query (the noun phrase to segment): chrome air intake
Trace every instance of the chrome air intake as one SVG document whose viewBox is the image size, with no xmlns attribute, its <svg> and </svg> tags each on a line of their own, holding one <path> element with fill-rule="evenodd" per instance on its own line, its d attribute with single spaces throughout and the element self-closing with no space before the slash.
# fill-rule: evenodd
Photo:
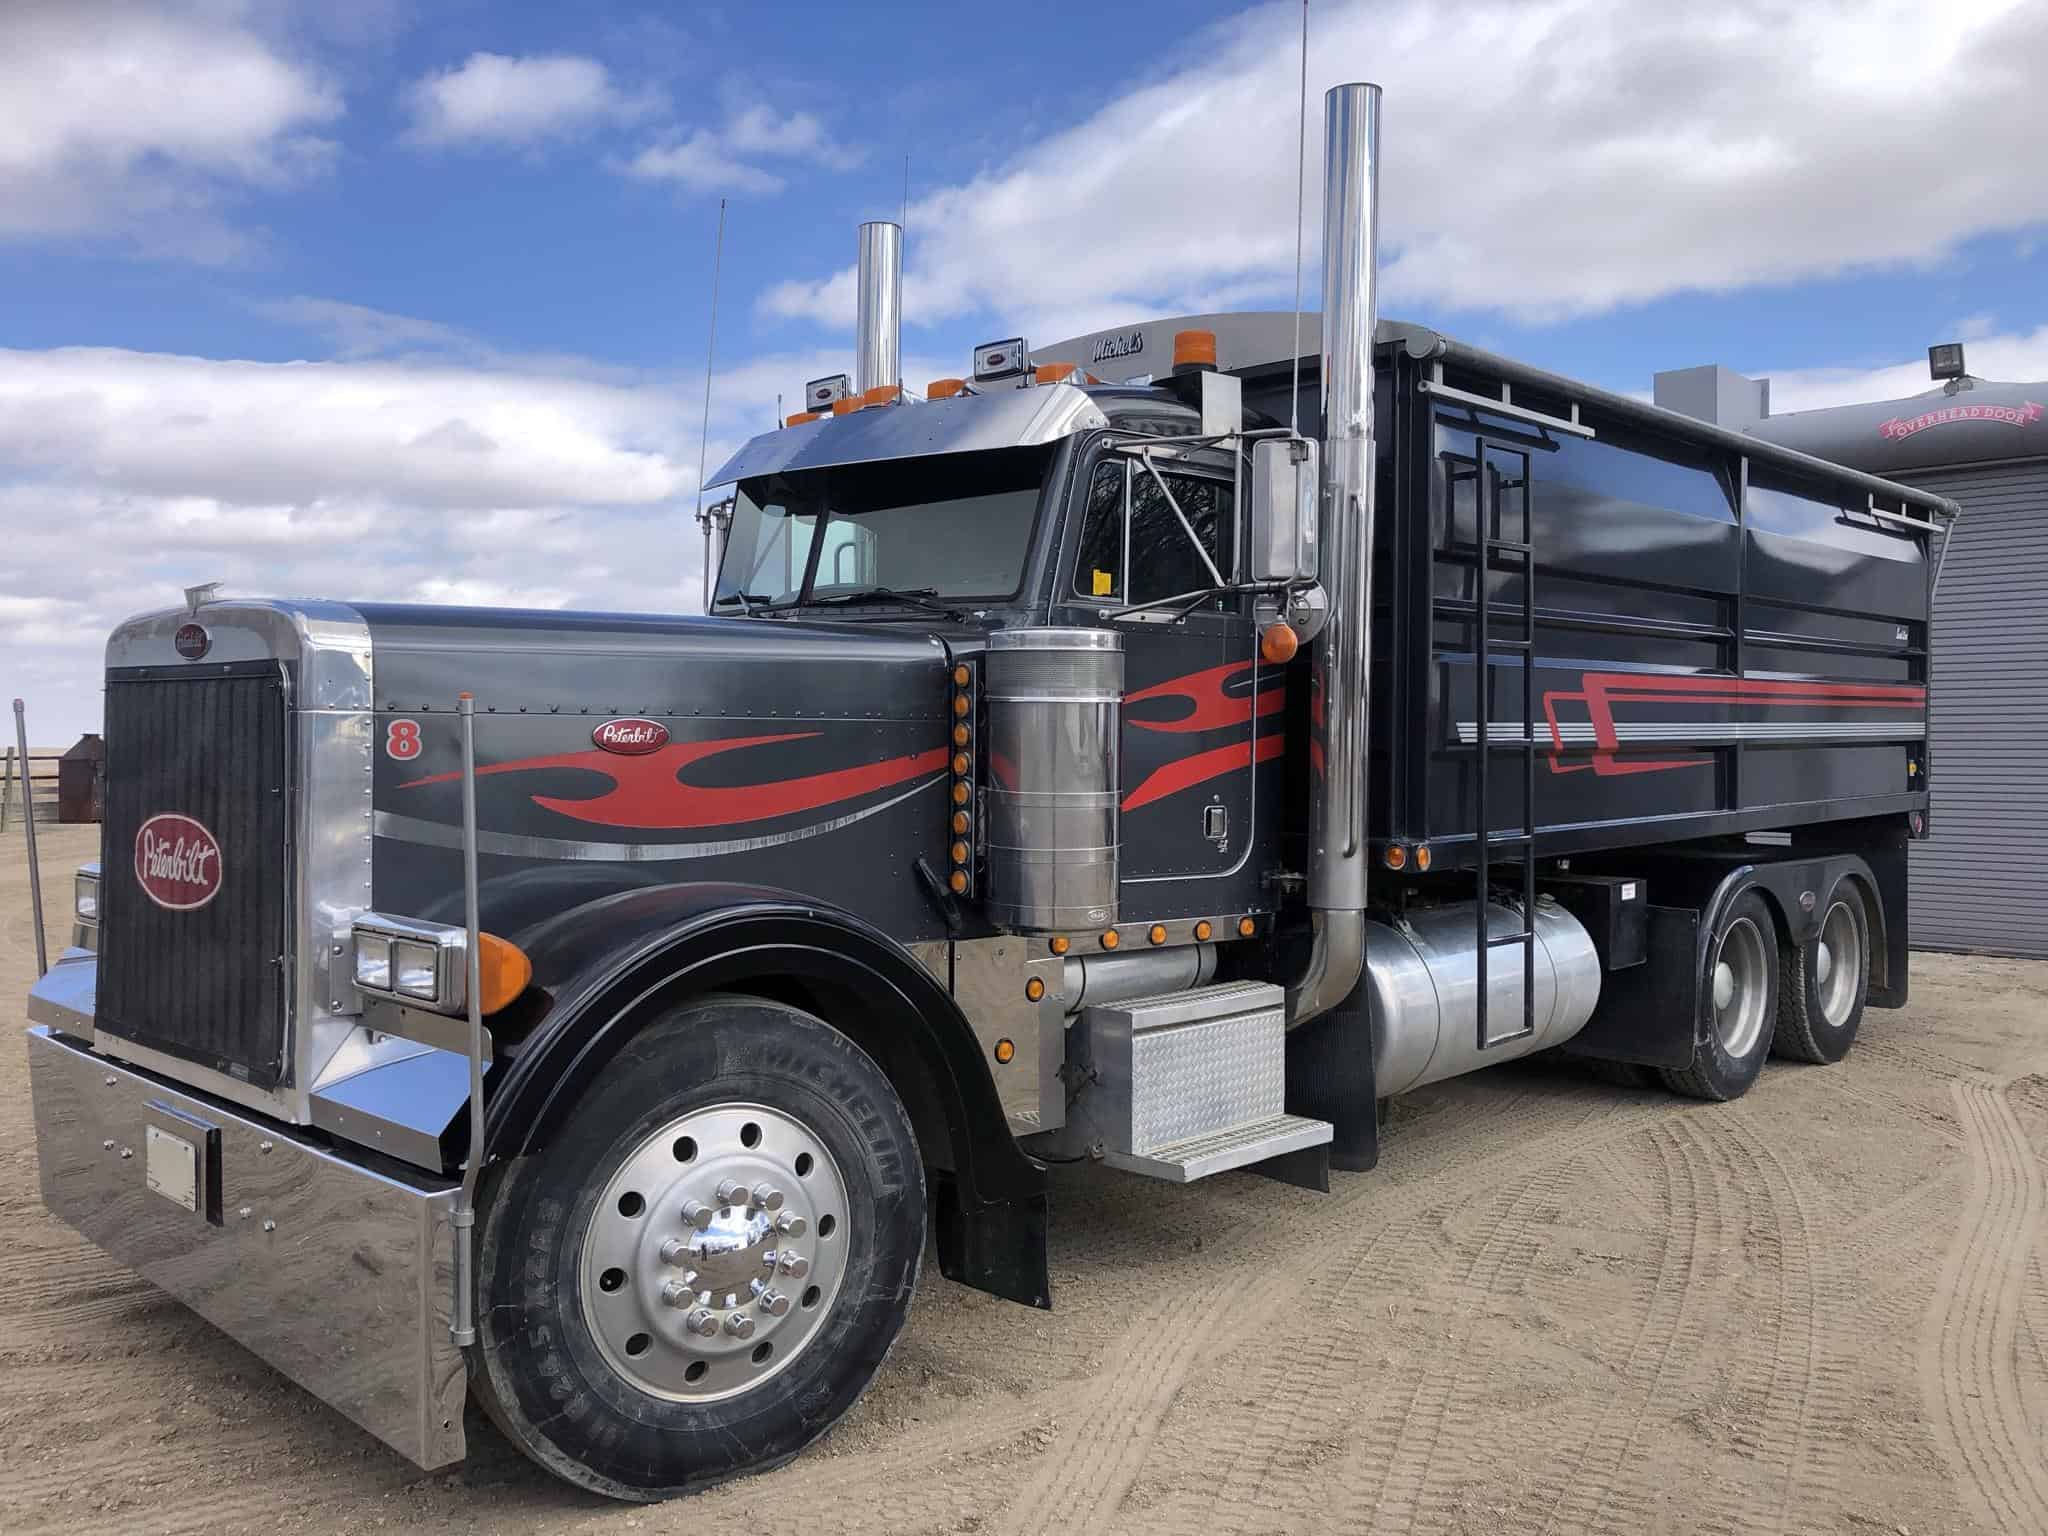
<svg viewBox="0 0 2048 1536">
<path fill-rule="evenodd" d="M 856 386 L 861 395 L 874 388 L 900 385 L 900 353 L 902 228 L 894 222 L 874 221 L 860 224 L 857 275 Z"/>
<path fill-rule="evenodd" d="M 986 716 L 983 819 L 988 916 L 997 925 L 1028 933 L 1102 928 L 1117 921 L 1118 862 L 1119 738 L 1124 661 L 1120 634 L 1093 629 L 1027 628 L 994 632 L 984 664 Z"/>
</svg>

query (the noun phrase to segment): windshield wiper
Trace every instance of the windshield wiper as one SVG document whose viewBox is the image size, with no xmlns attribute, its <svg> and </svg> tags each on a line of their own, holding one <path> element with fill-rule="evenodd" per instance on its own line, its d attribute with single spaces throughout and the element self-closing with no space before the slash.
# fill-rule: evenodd
<svg viewBox="0 0 2048 1536">
<path fill-rule="evenodd" d="M 896 602 L 933 612 L 952 619 L 960 617 L 957 610 L 935 600 L 938 595 L 936 588 L 896 589 L 878 585 L 813 597 L 809 601 L 810 606 L 844 605 L 867 602 Z"/>
<path fill-rule="evenodd" d="M 755 604 L 766 605 L 773 600 L 766 595 L 736 590 L 730 590 L 716 594 L 713 600 L 713 607 L 736 600 L 740 604 L 744 612 L 751 616 Z"/>
</svg>

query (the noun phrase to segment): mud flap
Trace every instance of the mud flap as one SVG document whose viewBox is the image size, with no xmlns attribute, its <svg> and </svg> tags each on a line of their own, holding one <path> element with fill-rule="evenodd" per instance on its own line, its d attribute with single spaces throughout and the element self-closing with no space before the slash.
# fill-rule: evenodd
<svg viewBox="0 0 2048 1536">
<path fill-rule="evenodd" d="M 1377 1166 L 1379 1148 L 1375 1065 L 1366 988 L 1360 984 L 1343 1004 L 1289 1032 L 1285 1039 L 1286 1073 L 1285 1107 L 1288 1114 L 1330 1122 L 1335 1131 L 1328 1149 L 1328 1166 L 1347 1171 L 1365 1171 Z"/>
<path fill-rule="evenodd" d="M 941 1272 L 947 1279 L 1025 1305 L 1043 1309 L 1051 1308 L 1048 1247 L 1048 1201 L 1043 1194 L 967 1207 L 957 1182 L 947 1170 L 929 1169 L 937 1250 Z"/>
<path fill-rule="evenodd" d="M 1698 1016 L 1700 913 L 1689 907 L 1652 906 L 1648 910 L 1648 963 L 1604 974 L 1599 1002 L 1587 1023 L 1565 1048 L 1566 1055 L 1682 1069 L 1692 1066 L 1696 1047 L 1695 1027 Z"/>
</svg>

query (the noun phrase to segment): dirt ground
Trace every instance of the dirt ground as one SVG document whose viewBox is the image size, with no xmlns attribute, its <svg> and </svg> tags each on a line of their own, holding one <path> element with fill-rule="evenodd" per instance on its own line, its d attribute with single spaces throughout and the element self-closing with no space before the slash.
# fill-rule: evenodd
<svg viewBox="0 0 2048 1536">
<path fill-rule="evenodd" d="M 930 1532 L 1608 1532 L 2048 1533 L 2048 1267 L 2043 1261 L 2044 1149 L 2048 1149 L 2048 965 L 1923 955 L 1908 1010 L 1870 1013 L 1851 1059 L 1831 1069 L 1775 1064 L 1742 1102 L 1714 1107 L 1598 1084 L 1562 1065 L 1506 1067 L 1421 1092 L 1397 1104 L 1380 1168 L 1316 1196 L 1239 1174 L 1184 1188 L 1104 1175 L 1063 1180 L 1054 1199 L 1055 1312 L 1036 1313 L 950 1286 L 929 1262 L 911 1323 L 873 1391 L 843 1425 L 790 1467 L 664 1507 L 613 1507 L 563 1489 L 529 1466 L 472 1410 L 466 1464 L 425 1476 L 44 1214 L 38 1197 L 24 1055 L 0 1055 L 0 1530 L 97 1531 Z M 0 844 L 0 996 L 19 998 L 33 963 L 18 826 Z M 64 873 L 92 850 L 92 832 L 46 833 L 46 867 Z M 47 883 L 54 932 L 69 900 L 67 873 Z"/>
</svg>

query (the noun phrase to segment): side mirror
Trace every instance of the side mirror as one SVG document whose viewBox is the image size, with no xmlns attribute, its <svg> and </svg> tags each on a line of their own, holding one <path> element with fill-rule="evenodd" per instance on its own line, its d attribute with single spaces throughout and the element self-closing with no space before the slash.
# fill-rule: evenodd
<svg viewBox="0 0 2048 1536">
<path fill-rule="evenodd" d="M 1320 482 L 1318 444 L 1308 440 L 1270 438 L 1253 443 L 1250 493 L 1249 578 L 1257 582 L 1288 581 L 1316 577 L 1319 573 L 1319 518 Z"/>
</svg>

